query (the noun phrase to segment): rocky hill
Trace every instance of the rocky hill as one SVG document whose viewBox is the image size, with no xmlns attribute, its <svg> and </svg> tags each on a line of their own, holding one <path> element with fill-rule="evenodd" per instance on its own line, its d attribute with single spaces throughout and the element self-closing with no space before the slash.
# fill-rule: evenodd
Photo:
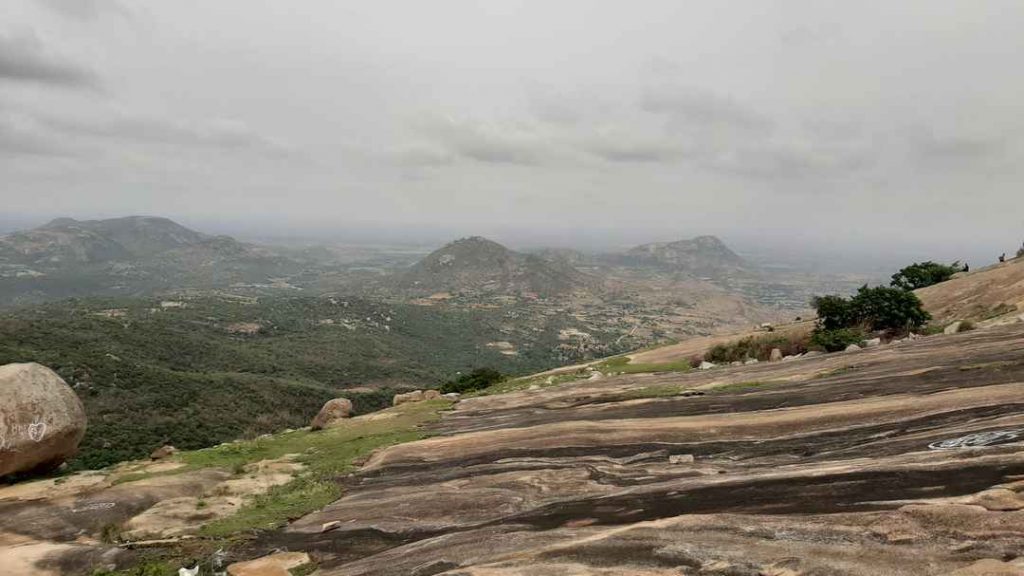
<svg viewBox="0 0 1024 576">
<path fill-rule="evenodd" d="M 552 296 L 586 288 L 595 285 L 596 281 L 564 262 L 546 260 L 540 256 L 515 252 L 497 243 L 482 237 L 470 237 L 454 241 L 431 253 L 401 275 L 397 284 L 402 288 L 420 293 L 457 293 L 513 295 L 518 294 L 535 294 L 541 296 Z"/>
<path fill-rule="evenodd" d="M 635 247 L 626 252 L 622 258 L 623 262 L 634 265 L 651 266 L 688 273 L 697 276 L 714 275 L 743 268 L 746 262 L 716 236 L 700 236 L 695 238 L 671 242 L 646 244 Z"/>
<path fill-rule="evenodd" d="M 269 283 L 278 278 L 299 272 L 303 268 L 299 263 L 256 246 L 240 242 L 228 236 L 211 236 L 189 229 L 165 218 L 132 216 L 105 220 L 78 221 L 68 218 L 59 218 L 37 228 L 0 237 L 0 304 L 20 304 L 74 296 L 99 295 L 130 295 L 170 289 L 222 287 L 238 283 Z"/>
</svg>

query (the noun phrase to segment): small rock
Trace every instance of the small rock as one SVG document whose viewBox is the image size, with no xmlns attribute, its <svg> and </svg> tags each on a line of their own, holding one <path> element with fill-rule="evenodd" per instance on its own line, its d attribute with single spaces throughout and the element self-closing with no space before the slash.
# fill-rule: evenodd
<svg viewBox="0 0 1024 576">
<path fill-rule="evenodd" d="M 153 451 L 150 455 L 150 460 L 160 460 L 165 459 L 173 455 L 179 451 L 173 445 L 165 445 Z"/>
<path fill-rule="evenodd" d="M 709 370 L 716 367 L 714 363 L 703 361 L 699 366 L 700 371 L 701 370 Z"/>
<path fill-rule="evenodd" d="M 528 389 L 530 391 L 540 390 L 541 388 L 541 386 L 537 384 L 533 384 L 529 386 Z"/>
<path fill-rule="evenodd" d="M 749 358 L 742 363 L 745 365 L 751 365 L 759 363 L 759 360 L 756 358 Z"/>
<path fill-rule="evenodd" d="M 739 361 L 734 361 L 730 363 L 730 366 L 739 366 L 743 365 L 743 362 Z"/>
<path fill-rule="evenodd" d="M 554 383 L 554 376 L 548 376 L 545 380 L 545 384 L 550 385 Z"/>
<path fill-rule="evenodd" d="M 587 381 L 591 381 L 598 380 L 602 378 L 603 378 L 604 374 L 599 371 L 595 371 L 593 372 L 592 372 Z"/>
<path fill-rule="evenodd" d="M 844 350 L 847 352 L 858 351 L 862 349 L 859 345 L 855 344 L 851 344 Z"/>
<path fill-rule="evenodd" d="M 918 334 L 912 332 L 910 333 L 909 333 L 906 339 L 912 341 L 921 338 L 922 336 Z"/>
<path fill-rule="evenodd" d="M 311 560 L 307 553 L 300 552 L 279 552 L 254 560 L 232 564 L 227 567 L 228 576 L 290 576 L 290 571 L 303 566 L 310 564 Z"/>
<path fill-rule="evenodd" d="M 342 521 L 333 521 L 322 524 L 321 529 L 321 533 L 330 531 L 334 530 L 338 528 L 342 525 Z"/>
<path fill-rule="evenodd" d="M 318 413 L 313 419 L 310 426 L 312 430 L 321 430 L 333 422 L 351 417 L 353 410 L 353 406 L 350 400 L 343 398 L 334 398 L 326 402 Z"/>
<path fill-rule="evenodd" d="M 461 396 L 461 394 L 453 392 L 451 393 L 442 394 L 444 398 L 446 398 L 450 400 L 458 400 Z"/>
<path fill-rule="evenodd" d="M 813 357 L 822 356 L 825 352 L 814 350 L 804 353 L 803 356 L 805 358 L 809 358 Z"/>
<path fill-rule="evenodd" d="M 669 464 L 684 464 L 693 463 L 695 460 L 693 454 L 681 454 L 677 455 L 669 455 Z"/>
<path fill-rule="evenodd" d="M 778 348 L 772 348 L 769 359 L 770 362 L 777 362 L 783 360 L 783 355 L 782 351 Z"/>
<path fill-rule="evenodd" d="M 866 340 L 864 344 L 866 348 L 870 348 L 880 346 L 882 342 L 881 338 L 875 338 Z"/>
<path fill-rule="evenodd" d="M 957 321 L 952 323 L 945 327 L 943 331 L 944 334 L 949 335 L 958 333 L 962 325 L 962 321 Z"/>
</svg>

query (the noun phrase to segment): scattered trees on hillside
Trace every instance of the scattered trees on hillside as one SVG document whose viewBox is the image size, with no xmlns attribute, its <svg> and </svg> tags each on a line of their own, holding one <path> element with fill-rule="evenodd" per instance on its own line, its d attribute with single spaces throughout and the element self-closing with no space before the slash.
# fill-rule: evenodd
<svg viewBox="0 0 1024 576">
<path fill-rule="evenodd" d="M 932 261 L 910 264 L 892 276 L 891 286 L 908 291 L 926 287 L 948 280 L 956 273 L 962 271 L 962 267 L 958 261 L 948 265 L 937 263 Z"/>
<path fill-rule="evenodd" d="M 501 382 L 505 380 L 505 375 L 491 368 L 478 368 L 467 374 L 464 374 L 453 380 L 448 381 L 441 386 L 441 393 L 464 393 L 484 389 Z"/>
</svg>

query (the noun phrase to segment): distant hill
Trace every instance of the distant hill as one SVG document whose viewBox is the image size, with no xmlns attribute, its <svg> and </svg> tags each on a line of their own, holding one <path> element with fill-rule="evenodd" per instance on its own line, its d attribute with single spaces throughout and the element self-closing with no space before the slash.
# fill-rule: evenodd
<svg viewBox="0 0 1024 576">
<path fill-rule="evenodd" d="M 626 252 L 622 259 L 624 263 L 635 265 L 653 266 L 692 273 L 696 275 L 712 275 L 726 271 L 739 269 L 745 266 L 745 261 L 716 236 L 700 236 L 692 239 L 663 243 L 653 243 L 637 246 Z"/>
<path fill-rule="evenodd" d="M 81 221 L 61 217 L 35 229 L 0 236 L 0 304 L 22 304 L 72 296 L 97 295 L 134 295 L 169 289 L 222 287 L 240 283 L 266 283 L 301 270 L 301 264 L 256 246 L 240 242 L 228 236 L 211 236 L 192 230 L 165 218 L 137 216 L 114 219 Z"/>
<path fill-rule="evenodd" d="M 400 288 L 427 293 L 445 292 L 458 293 L 520 294 L 531 293 L 546 296 L 561 294 L 595 285 L 595 280 L 564 262 L 546 260 L 539 256 L 515 252 L 497 243 L 482 237 L 470 237 L 454 241 L 428 255 L 401 275 L 399 282 Z"/>
</svg>

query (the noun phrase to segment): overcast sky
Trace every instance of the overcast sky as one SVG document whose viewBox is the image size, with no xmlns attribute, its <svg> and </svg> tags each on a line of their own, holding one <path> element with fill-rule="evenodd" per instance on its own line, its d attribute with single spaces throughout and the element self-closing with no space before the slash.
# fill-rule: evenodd
<svg viewBox="0 0 1024 576">
<path fill-rule="evenodd" d="M 560 244 L 672 239 L 710 233 L 743 243 L 784 243 L 818 249 L 853 245 L 885 251 L 934 247 L 939 256 L 995 254 L 1016 247 L 1024 235 L 1024 73 L 1024 2 L 678 1 L 481 1 L 5 0 L 0 5 L 0 195 L 7 218 L 94 217 L 140 213 L 171 216 L 208 227 L 258 226 L 265 230 L 478 234 Z"/>
</svg>

